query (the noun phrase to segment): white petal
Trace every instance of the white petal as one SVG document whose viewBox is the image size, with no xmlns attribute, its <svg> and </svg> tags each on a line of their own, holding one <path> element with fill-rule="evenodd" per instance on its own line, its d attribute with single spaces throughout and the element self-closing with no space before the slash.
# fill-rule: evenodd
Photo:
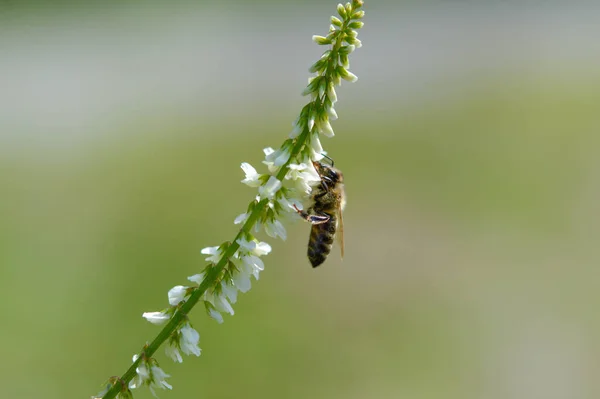
<svg viewBox="0 0 600 399">
<path fill-rule="evenodd" d="M 238 224 L 244 223 L 247 219 L 249 215 L 248 213 L 242 213 L 235 218 L 234 223 L 235 224 L 237 225 Z"/>
<path fill-rule="evenodd" d="M 236 303 L 237 299 L 237 291 L 236 287 L 229 285 L 222 281 L 221 284 L 223 294 L 228 298 L 231 303 Z"/>
<path fill-rule="evenodd" d="M 171 306 L 175 306 L 177 305 L 184 300 L 187 293 L 187 287 L 179 285 L 178 285 L 169 290 L 168 295 L 169 302 Z"/>
<path fill-rule="evenodd" d="M 275 221 L 265 224 L 265 232 L 270 236 L 274 238 L 275 238 L 279 237 L 286 241 L 287 236 L 285 228 L 279 220 L 273 220 Z"/>
<path fill-rule="evenodd" d="M 245 173 L 246 177 L 241 182 L 251 187 L 258 187 L 262 184 L 261 183 L 259 179 L 260 175 L 257 173 L 256 169 L 249 164 L 247 163 L 243 163 L 242 162 L 241 167 Z"/>
<path fill-rule="evenodd" d="M 203 254 L 212 255 L 204 259 L 208 262 L 215 264 L 219 262 L 221 255 L 219 248 L 220 247 L 207 247 L 201 250 L 202 255 Z"/>
<path fill-rule="evenodd" d="M 188 324 L 181 328 L 181 332 L 182 338 L 180 344 L 183 352 L 188 355 L 193 354 L 200 357 L 201 351 L 198 345 L 200 336 L 199 337 L 199 333 Z"/>
<path fill-rule="evenodd" d="M 323 154 L 323 148 L 320 141 L 318 136 L 314 135 L 311 139 L 312 160 L 318 161 L 320 160 L 324 157 Z"/>
<path fill-rule="evenodd" d="M 180 352 L 178 348 L 172 345 L 167 345 L 165 348 L 165 354 L 175 362 L 180 363 L 182 363 L 183 359 Z"/>
<path fill-rule="evenodd" d="M 188 277 L 188 280 L 197 284 L 200 285 L 204 279 L 205 275 L 205 273 L 201 273 Z"/>
<path fill-rule="evenodd" d="M 257 176 L 258 174 L 256 170 L 253 166 L 248 163 L 245 162 L 241 164 L 241 167 L 248 178 L 249 177 Z"/>
<path fill-rule="evenodd" d="M 220 324 L 224 322 L 222 315 L 215 309 L 211 307 L 208 311 L 209 311 L 209 315 L 214 319 Z"/>
<path fill-rule="evenodd" d="M 239 239 L 238 238 L 237 242 L 240 246 L 240 252 L 249 252 L 253 251 L 256 247 L 256 242 L 254 241 L 248 241 L 244 238 L 243 237 Z"/>
<path fill-rule="evenodd" d="M 234 315 L 234 311 L 233 309 L 227 300 L 224 294 L 219 295 L 215 296 L 215 307 L 216 307 L 218 311 L 223 312 L 229 313 L 230 315 Z"/>
<path fill-rule="evenodd" d="M 251 286 L 251 283 L 249 274 L 245 272 L 240 271 L 233 276 L 233 280 L 235 285 L 239 290 L 240 292 L 244 293 L 250 290 Z"/>
<path fill-rule="evenodd" d="M 259 242 L 256 246 L 254 253 L 259 256 L 266 255 L 270 253 L 271 251 L 271 247 L 268 243 L 264 242 Z"/>
<path fill-rule="evenodd" d="M 275 176 L 271 176 L 265 185 L 259 187 L 259 193 L 262 199 L 263 198 L 273 198 L 273 197 L 277 191 L 281 188 L 282 184 Z"/>
<path fill-rule="evenodd" d="M 329 119 L 321 119 L 319 122 L 318 129 L 319 127 L 319 133 L 323 134 L 328 137 L 332 137 L 334 136 L 334 132 L 328 120 Z"/>
<path fill-rule="evenodd" d="M 163 324 L 170 319 L 170 316 L 162 312 L 145 312 L 144 314 L 143 312 L 143 317 L 148 321 L 152 323 L 152 324 L 159 325 Z"/>
<path fill-rule="evenodd" d="M 202 255 L 203 254 L 210 255 L 214 255 L 218 253 L 219 246 L 215 246 L 213 247 L 206 247 L 201 250 Z"/>
<path fill-rule="evenodd" d="M 155 385 L 163 389 L 167 388 L 172 390 L 172 386 L 165 381 L 166 378 L 170 377 L 170 375 L 166 374 L 160 367 L 156 366 L 152 366 L 151 368 L 152 372 L 152 376 L 154 380 L 154 385 Z"/>
</svg>

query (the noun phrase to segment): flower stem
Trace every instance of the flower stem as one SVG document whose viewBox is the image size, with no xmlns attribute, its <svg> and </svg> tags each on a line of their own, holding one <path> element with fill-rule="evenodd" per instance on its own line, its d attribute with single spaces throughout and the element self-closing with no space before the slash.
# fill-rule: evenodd
<svg viewBox="0 0 600 399">
<path fill-rule="evenodd" d="M 202 282 L 182 305 L 151 343 L 144 348 L 143 355 L 139 357 L 120 378 L 121 384 L 115 383 L 106 393 L 102 399 L 111 399 L 115 398 L 122 388 L 122 386 L 126 386 L 136 374 L 136 369 L 138 365 L 144 357 L 148 358 L 152 356 L 156 351 L 169 337 L 173 333 L 180 323 L 186 319 L 187 315 L 190 311 L 202 297 L 208 288 L 213 287 L 227 264 L 239 247 L 237 240 L 241 238 L 246 234 L 250 232 L 263 212 L 269 201 L 268 199 L 262 199 L 255 207 L 231 244 L 227 248 L 219 261 L 215 266 L 210 268 Z M 298 137 L 294 146 L 291 152 L 290 160 L 280 168 L 276 176 L 278 180 L 283 180 L 287 171 L 287 166 L 295 156 L 299 155 L 301 150 L 305 143 L 308 136 L 308 130 L 306 130 Z"/>
<path fill-rule="evenodd" d="M 270 198 L 263 198 L 253 208 L 250 214 L 232 242 L 227 246 L 218 262 L 213 266 L 209 266 L 203 279 L 199 286 L 195 288 L 185 302 L 181 302 L 168 322 L 150 344 L 146 345 L 140 355 L 119 379 L 111 378 L 112 385 L 104 394 L 103 399 L 113 399 L 120 393 L 127 389 L 129 383 L 137 374 L 136 369 L 143 360 L 151 358 L 157 350 L 177 329 L 181 323 L 187 321 L 187 315 L 191 310 L 204 295 L 207 290 L 216 286 L 221 278 L 225 269 L 240 247 L 238 240 L 245 238 L 264 214 Z M 351 41 L 353 37 L 347 38 L 346 31 L 353 19 L 361 18 L 363 17 L 344 16 L 345 12 L 343 6 L 339 5 L 338 10 L 343 18 L 343 23 L 339 24 L 340 30 L 332 45 L 327 66 L 320 75 L 329 85 L 339 65 L 337 61 L 338 54 L 343 44 L 344 40 Z M 318 134 L 316 126 L 309 126 L 304 122 L 302 132 L 296 137 L 288 159 L 279 169 L 275 177 L 280 181 L 284 180 L 288 171 L 288 166 L 295 160 L 301 158 L 305 146 L 310 144 L 313 135 Z M 321 112 L 325 107 L 326 101 L 332 106 L 331 99 L 327 100 L 327 95 L 314 95 L 309 105 L 309 112 L 305 114 L 303 118 L 308 118 L 312 110 Z M 347 8 L 348 12 L 359 9 L 362 5 L 362 0 L 352 0 L 352 8 Z M 351 7 L 349 2 L 346 7 Z"/>
</svg>

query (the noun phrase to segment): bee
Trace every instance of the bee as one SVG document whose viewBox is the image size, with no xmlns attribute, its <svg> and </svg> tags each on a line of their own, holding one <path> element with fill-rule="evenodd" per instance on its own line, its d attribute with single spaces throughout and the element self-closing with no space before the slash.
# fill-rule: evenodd
<svg viewBox="0 0 600 399">
<path fill-rule="evenodd" d="M 333 167 L 333 160 L 330 166 L 317 161 L 312 163 L 321 179 L 321 184 L 313 188 L 312 197 L 313 205 L 309 207 L 305 212 L 295 207 L 300 216 L 312 224 L 311 232 L 309 238 L 307 255 L 309 260 L 314 268 L 322 264 L 326 259 L 331 250 L 331 248 L 337 231 L 340 246 L 342 259 L 344 254 L 344 233 L 342 211 L 346 203 L 346 199 L 344 190 L 343 177 L 341 171 Z"/>
</svg>

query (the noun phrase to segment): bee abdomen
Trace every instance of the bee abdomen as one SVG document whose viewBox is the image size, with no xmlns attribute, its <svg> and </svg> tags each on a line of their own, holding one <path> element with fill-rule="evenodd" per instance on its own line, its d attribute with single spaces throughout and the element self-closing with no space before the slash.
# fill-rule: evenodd
<svg viewBox="0 0 600 399">
<path fill-rule="evenodd" d="M 322 264 L 326 259 L 331 250 L 334 238 L 336 227 L 336 223 L 333 217 L 329 221 L 318 225 L 313 225 L 310 236 L 307 254 L 310 262 L 314 268 Z"/>
</svg>

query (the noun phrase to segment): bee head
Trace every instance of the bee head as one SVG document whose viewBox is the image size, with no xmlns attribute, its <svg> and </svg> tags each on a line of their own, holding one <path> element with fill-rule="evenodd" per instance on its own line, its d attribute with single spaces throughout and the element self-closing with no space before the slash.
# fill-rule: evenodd
<svg viewBox="0 0 600 399">
<path fill-rule="evenodd" d="M 313 163 L 315 169 L 321 178 L 321 179 L 329 182 L 334 184 L 338 183 L 343 183 L 343 176 L 341 172 L 337 169 L 332 166 L 329 166 L 315 160 Z"/>
</svg>

